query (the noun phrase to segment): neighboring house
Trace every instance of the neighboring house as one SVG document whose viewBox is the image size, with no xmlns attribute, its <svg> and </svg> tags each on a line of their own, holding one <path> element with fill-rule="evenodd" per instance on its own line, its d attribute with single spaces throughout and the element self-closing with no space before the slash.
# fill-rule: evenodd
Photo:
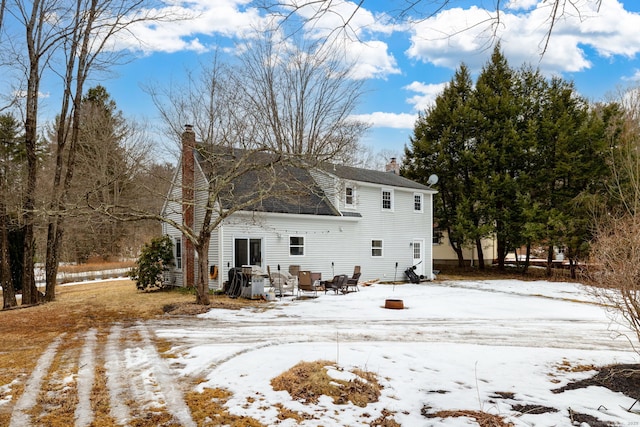
<svg viewBox="0 0 640 427">
<path fill-rule="evenodd" d="M 258 266 L 265 272 L 268 266 L 274 271 L 279 267 L 287 271 L 290 265 L 298 265 L 300 269 L 321 273 L 323 279 L 338 274 L 352 274 L 355 265 L 361 266 L 361 281 L 377 279 L 383 281 L 404 280 L 404 269 L 418 263 L 416 273 L 432 279 L 432 198 L 436 192 L 428 187 L 399 176 L 397 165 L 393 158 L 390 172 L 375 171 L 333 164 L 309 169 L 296 168 L 294 172 L 297 179 L 313 184 L 313 192 L 306 187 L 307 194 L 295 203 L 289 201 L 265 200 L 258 209 L 236 212 L 224 221 L 212 234 L 209 252 L 210 275 L 209 288 L 221 288 L 230 268 L 251 265 Z M 194 207 L 179 202 L 184 190 L 183 181 L 199 183 L 195 188 L 206 182 L 207 163 L 195 148 L 195 135 L 189 125 L 182 136 L 183 148 L 180 164 L 161 214 L 177 222 L 192 221 L 196 228 L 203 215 L 203 193 L 198 191 L 187 193 L 185 197 L 195 199 Z M 165 223 L 162 231 L 173 238 L 176 260 L 173 282 L 178 286 L 194 283 L 196 271 L 193 251 L 177 229 Z M 238 183 L 235 188 L 238 192 L 244 184 Z"/>
<path fill-rule="evenodd" d="M 448 266 L 458 266 L 458 258 L 450 243 L 447 231 L 436 227 L 433 230 L 433 263 L 436 269 Z M 492 265 L 493 261 L 497 258 L 497 249 L 495 239 L 489 238 L 483 238 L 482 242 L 484 262 L 485 265 Z M 476 247 L 463 248 L 463 255 L 466 266 L 478 266 L 478 256 Z"/>
</svg>

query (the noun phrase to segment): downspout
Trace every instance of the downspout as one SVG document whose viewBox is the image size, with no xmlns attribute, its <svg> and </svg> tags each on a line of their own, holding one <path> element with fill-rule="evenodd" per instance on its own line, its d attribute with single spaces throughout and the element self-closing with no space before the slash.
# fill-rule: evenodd
<svg viewBox="0 0 640 427">
<path fill-rule="evenodd" d="M 218 264 L 219 266 L 218 281 L 217 285 L 218 289 L 223 289 L 224 279 L 228 275 L 228 271 L 226 271 L 224 264 L 224 228 L 222 223 L 217 227 L 218 239 Z"/>
</svg>

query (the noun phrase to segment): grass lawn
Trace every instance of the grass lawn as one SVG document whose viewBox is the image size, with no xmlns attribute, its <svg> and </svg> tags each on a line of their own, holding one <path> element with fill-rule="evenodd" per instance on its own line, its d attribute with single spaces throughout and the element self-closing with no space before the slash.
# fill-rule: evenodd
<svg viewBox="0 0 640 427">
<path fill-rule="evenodd" d="M 67 360 L 78 356 L 82 343 L 77 337 L 93 327 L 98 330 L 98 340 L 104 340 L 106 330 L 114 324 L 129 324 L 163 315 L 168 310 L 177 310 L 187 314 L 197 312 L 194 295 L 183 290 L 144 292 L 138 291 L 131 280 L 116 280 L 101 282 L 57 287 L 56 301 L 36 306 L 0 311 L 0 399 L 11 399 L 14 405 L 24 389 L 26 379 L 34 369 L 38 360 L 52 342 L 63 333 L 69 338 L 62 341 L 61 348 L 55 360 L 38 399 L 40 405 L 60 408 L 39 421 L 47 425 L 73 425 L 74 406 L 53 402 L 50 395 L 60 394 L 69 397 L 67 393 L 58 394 L 60 385 L 55 381 L 55 376 L 75 376 L 79 367 L 70 365 Z M 212 307 L 234 308 L 238 306 L 258 303 L 239 299 L 233 300 L 223 296 L 212 296 Z M 12 404 L 0 405 L 0 425 L 9 425 Z M 108 396 L 100 396 L 108 392 L 105 387 L 94 386 L 92 401 L 108 401 Z M 161 421 L 157 418 L 151 418 L 147 424 L 137 422 L 137 426 L 145 425 L 156 426 Z M 116 425 L 109 422 L 108 417 L 103 417 L 103 421 L 92 425 Z M 155 341 L 155 346 L 161 349 L 167 346 Z M 11 383 L 10 392 L 1 388 Z"/>
</svg>

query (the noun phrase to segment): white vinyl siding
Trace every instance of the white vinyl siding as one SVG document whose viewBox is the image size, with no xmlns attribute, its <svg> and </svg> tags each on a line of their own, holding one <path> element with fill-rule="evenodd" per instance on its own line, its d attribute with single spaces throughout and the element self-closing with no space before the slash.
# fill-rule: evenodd
<svg viewBox="0 0 640 427">
<path fill-rule="evenodd" d="M 413 188 L 393 187 L 359 181 L 342 181 L 328 174 L 314 172 L 314 179 L 322 178 L 320 185 L 338 211 L 346 207 L 346 187 L 353 186 L 354 206 L 349 215 L 336 216 L 238 212 L 223 222 L 222 226 L 213 231 L 209 253 L 209 264 L 218 266 L 218 280 L 209 282 L 210 286 L 221 288 L 224 281 L 228 280 L 228 271 L 233 265 L 233 239 L 243 236 L 263 239 L 262 267 L 265 271 L 268 265 L 274 272 L 279 264 L 283 271 L 288 271 L 290 265 L 300 265 L 301 269 L 322 273 L 322 279 L 331 278 L 335 274 L 352 274 L 355 265 L 360 265 L 362 270 L 362 280 L 378 279 L 382 281 L 392 281 L 396 272 L 399 279 L 404 268 L 411 266 L 414 253 L 410 243 L 416 239 L 423 239 L 425 274 L 430 278 L 433 234 L 431 219 L 432 211 L 432 193 L 428 190 L 421 193 L 424 215 L 416 215 L 414 194 L 422 192 Z M 181 223 L 180 188 L 179 172 L 164 210 L 164 216 Z M 303 249 L 303 256 L 291 254 L 292 247 L 290 237 L 303 237 L 303 245 L 293 245 Z M 381 209 L 382 190 L 390 191 L 392 211 Z M 382 242 L 382 256 L 372 256 L 372 243 L 375 239 Z M 181 234 L 174 228 L 166 224 L 162 228 L 175 239 Z M 204 210 L 196 208 L 196 222 L 201 222 Z M 181 285 L 181 275 L 178 271 L 176 284 Z M 204 198 L 205 192 L 198 192 L 198 198 Z M 201 184 L 198 179 L 198 188 L 207 188 Z"/>
</svg>

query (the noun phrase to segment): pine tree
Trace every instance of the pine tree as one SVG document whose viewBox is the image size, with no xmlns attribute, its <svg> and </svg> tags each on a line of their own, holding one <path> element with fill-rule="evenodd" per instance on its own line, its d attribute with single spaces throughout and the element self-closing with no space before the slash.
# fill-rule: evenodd
<svg viewBox="0 0 640 427">
<path fill-rule="evenodd" d="M 473 96 L 473 86 L 468 69 L 465 65 L 461 65 L 441 95 L 436 98 L 435 105 L 420 116 L 414 129 L 414 134 L 411 138 L 411 148 L 405 148 L 405 166 L 402 174 L 426 184 L 429 176 L 433 174 L 439 175 L 438 194 L 435 200 L 434 214 L 438 227 L 447 231 L 450 243 L 457 255 L 459 266 L 464 265 L 463 248 L 475 244 L 476 240 L 485 237 L 491 229 L 483 225 L 476 209 L 478 159 L 476 155 L 476 142 L 475 135 L 478 118 L 470 103 Z"/>
<path fill-rule="evenodd" d="M 510 68 L 498 44 L 495 48 L 490 60 L 483 68 L 477 80 L 473 105 L 480 117 L 477 133 L 477 156 L 483 167 L 477 176 L 478 198 L 476 202 L 480 207 L 480 218 L 483 225 L 493 225 L 497 244 L 497 256 L 499 268 L 503 269 L 507 252 L 523 239 L 520 235 L 522 219 L 522 208 L 519 187 L 525 156 L 522 140 L 519 135 L 517 122 L 521 115 L 522 107 L 516 94 L 516 79 L 514 71 Z M 481 242 L 479 238 L 477 244 L 481 250 Z"/>
</svg>

